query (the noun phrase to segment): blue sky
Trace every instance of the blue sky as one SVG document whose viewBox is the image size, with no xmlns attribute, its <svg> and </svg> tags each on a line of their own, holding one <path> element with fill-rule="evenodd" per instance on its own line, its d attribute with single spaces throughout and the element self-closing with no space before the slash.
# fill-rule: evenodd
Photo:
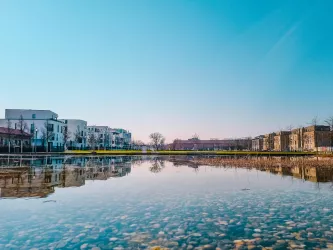
<svg viewBox="0 0 333 250">
<path fill-rule="evenodd" d="M 178 138 L 185 139 L 196 133 L 203 139 L 252 136 L 282 129 L 290 125 L 304 125 L 317 115 L 323 120 L 333 114 L 333 32 L 332 1 L 243 0 L 207 1 L 190 0 L 90 1 L 75 0 L 41 1 L 28 1 L 2 0 L 0 6 L 0 116 L 4 116 L 4 108 L 50 109 L 58 113 L 61 118 L 75 118 L 84 119 L 93 124 L 121 127 L 131 130 L 135 139 L 148 140 L 149 133 L 157 131 L 165 135 L 168 141 Z"/>
</svg>

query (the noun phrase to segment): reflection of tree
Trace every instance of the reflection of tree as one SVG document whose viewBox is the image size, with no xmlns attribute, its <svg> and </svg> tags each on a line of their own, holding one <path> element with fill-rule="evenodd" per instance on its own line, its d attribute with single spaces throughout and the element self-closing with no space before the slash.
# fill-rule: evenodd
<svg viewBox="0 0 333 250">
<path fill-rule="evenodd" d="M 151 161 L 152 165 L 149 169 L 152 173 L 158 173 L 162 171 L 165 166 L 165 161 L 157 158 L 156 158 Z"/>
</svg>

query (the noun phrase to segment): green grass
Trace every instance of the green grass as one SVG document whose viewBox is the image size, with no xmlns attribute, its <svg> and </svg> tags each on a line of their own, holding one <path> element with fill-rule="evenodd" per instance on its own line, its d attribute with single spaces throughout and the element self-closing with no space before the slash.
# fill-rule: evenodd
<svg viewBox="0 0 333 250">
<path fill-rule="evenodd" d="M 309 155 L 316 155 L 316 152 L 266 152 L 244 151 L 170 151 L 166 150 L 162 151 L 151 151 L 143 152 L 139 150 L 94 150 L 96 151 L 90 150 L 74 150 L 70 151 L 66 151 L 65 154 L 73 154 L 84 155 L 88 154 L 107 155 L 246 155 L 279 156 L 286 156 Z"/>
</svg>

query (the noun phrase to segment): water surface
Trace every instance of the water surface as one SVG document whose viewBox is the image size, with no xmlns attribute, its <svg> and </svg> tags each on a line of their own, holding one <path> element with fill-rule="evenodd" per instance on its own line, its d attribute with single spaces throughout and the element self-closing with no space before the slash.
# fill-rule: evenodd
<svg viewBox="0 0 333 250">
<path fill-rule="evenodd" d="M 148 249 L 155 247 L 174 249 L 235 249 L 261 249 L 266 246 L 276 249 L 299 248 L 311 249 L 316 248 L 328 248 L 333 246 L 333 213 L 332 176 L 331 172 L 322 173 L 317 169 L 304 169 L 261 171 L 255 169 L 231 168 L 224 168 L 212 166 L 198 166 L 190 162 L 188 158 L 179 156 L 155 158 L 139 157 L 42 158 L 38 159 L 0 158 L 0 249 Z"/>
</svg>

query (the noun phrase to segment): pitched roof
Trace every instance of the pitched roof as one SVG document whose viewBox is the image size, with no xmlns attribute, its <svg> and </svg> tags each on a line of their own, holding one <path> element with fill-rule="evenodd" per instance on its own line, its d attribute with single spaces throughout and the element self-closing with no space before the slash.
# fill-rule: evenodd
<svg viewBox="0 0 333 250">
<path fill-rule="evenodd" d="M 11 128 L 9 129 L 5 127 L 0 127 L 0 134 L 7 134 L 20 136 L 31 137 L 31 134 L 25 132 L 21 132 L 21 131 L 17 129 L 13 129 Z"/>
</svg>

